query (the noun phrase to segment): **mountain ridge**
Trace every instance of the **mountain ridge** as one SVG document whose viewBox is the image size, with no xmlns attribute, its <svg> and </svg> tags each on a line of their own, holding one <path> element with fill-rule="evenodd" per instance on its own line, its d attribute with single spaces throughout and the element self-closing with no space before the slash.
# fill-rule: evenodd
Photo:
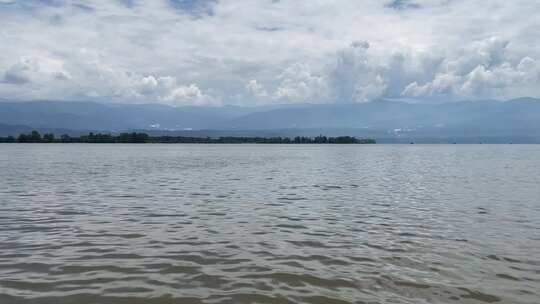
<svg viewBox="0 0 540 304">
<path fill-rule="evenodd" d="M 192 132 L 209 131 L 221 133 L 234 133 L 248 130 L 274 134 L 286 130 L 287 135 L 293 132 L 304 133 L 310 130 L 320 132 L 333 132 L 337 130 L 347 133 L 361 134 L 366 136 L 386 134 L 390 137 L 399 138 L 404 136 L 447 137 L 501 136 L 506 138 L 519 137 L 536 137 L 540 135 L 540 100 L 532 98 L 519 98 L 506 101 L 465 101 L 435 104 L 423 103 L 410 103 L 388 100 L 381 100 L 365 103 L 307 104 L 259 106 L 251 107 L 229 106 L 216 107 L 206 106 L 191 106 L 175 107 L 158 104 L 111 104 L 91 102 L 48 101 L 0 102 L 0 129 L 4 135 L 9 126 L 24 126 L 25 131 L 29 128 L 69 131 L 74 134 L 90 130 L 105 132 L 119 132 L 129 130 L 145 130 L 158 132 L 179 131 Z"/>
</svg>

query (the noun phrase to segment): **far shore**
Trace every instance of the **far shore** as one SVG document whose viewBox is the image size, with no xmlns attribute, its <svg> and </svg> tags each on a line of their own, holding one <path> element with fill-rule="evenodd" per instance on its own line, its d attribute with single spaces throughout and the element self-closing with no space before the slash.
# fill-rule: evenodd
<svg viewBox="0 0 540 304">
<path fill-rule="evenodd" d="M 21 134 L 17 137 L 12 136 L 4 137 L 0 137 L 0 143 L 137 143 L 141 144 L 146 143 L 157 143 L 178 144 L 182 143 L 201 144 L 376 144 L 376 139 L 357 138 L 352 136 L 345 136 L 329 137 L 321 135 L 313 137 L 300 136 L 292 137 L 236 137 L 232 136 L 220 137 L 196 137 L 174 136 L 150 136 L 145 133 L 139 133 L 135 132 L 129 133 L 122 133 L 118 135 L 114 135 L 105 133 L 89 134 L 77 137 L 73 137 L 65 134 L 58 137 L 51 133 L 44 134 L 43 136 L 37 131 L 33 131 L 28 134 Z"/>
</svg>

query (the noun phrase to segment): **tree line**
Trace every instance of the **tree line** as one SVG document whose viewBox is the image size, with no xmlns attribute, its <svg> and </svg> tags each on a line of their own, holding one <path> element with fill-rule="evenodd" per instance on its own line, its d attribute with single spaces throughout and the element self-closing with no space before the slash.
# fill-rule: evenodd
<svg viewBox="0 0 540 304">
<path fill-rule="evenodd" d="M 145 133 L 140 133 L 134 132 L 115 135 L 104 133 L 91 133 L 77 137 L 75 137 L 64 134 L 57 138 L 53 133 L 47 133 L 42 135 L 37 131 L 33 131 L 28 134 L 21 134 L 17 137 L 10 136 L 6 137 L 0 137 L 0 143 L 202 143 L 229 144 L 249 143 L 272 144 L 373 144 L 377 142 L 373 139 L 361 139 L 351 136 L 345 136 L 329 137 L 321 135 L 314 137 L 299 136 L 293 137 L 237 137 L 230 136 L 220 137 L 196 137 L 174 136 L 150 136 Z"/>
</svg>

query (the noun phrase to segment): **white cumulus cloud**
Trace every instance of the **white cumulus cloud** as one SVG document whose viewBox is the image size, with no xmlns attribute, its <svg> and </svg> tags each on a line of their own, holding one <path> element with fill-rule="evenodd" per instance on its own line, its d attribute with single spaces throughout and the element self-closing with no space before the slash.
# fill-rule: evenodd
<svg viewBox="0 0 540 304">
<path fill-rule="evenodd" d="M 202 0 L 180 2 L 167 0 L 143 1 L 64 0 L 58 1 L 0 0 L 0 97 L 15 100 L 43 99 L 84 100 L 92 99 L 114 102 L 151 102 L 175 104 L 227 104 L 364 102 L 381 98 L 417 98 L 432 102 L 463 99 L 506 98 L 525 96 L 540 97 L 539 76 L 540 47 L 534 42 L 540 40 L 540 18 L 532 18 L 532 12 L 540 11 L 540 2 L 527 0 L 458 1 L 440 0 L 347 0 L 299 2 L 292 0 L 269 1 L 227 0 L 214 1 Z"/>
</svg>

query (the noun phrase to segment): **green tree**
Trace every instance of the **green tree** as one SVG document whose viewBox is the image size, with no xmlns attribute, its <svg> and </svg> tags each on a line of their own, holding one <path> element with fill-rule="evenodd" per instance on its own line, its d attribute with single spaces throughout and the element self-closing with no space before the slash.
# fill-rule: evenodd
<svg viewBox="0 0 540 304">
<path fill-rule="evenodd" d="M 65 134 L 61 135 L 60 139 L 62 143 L 68 143 L 72 141 L 70 136 L 68 134 Z"/>
<path fill-rule="evenodd" d="M 40 133 L 38 131 L 34 130 L 33 130 L 30 135 L 30 142 L 36 143 L 41 142 L 42 139 Z"/>
<path fill-rule="evenodd" d="M 43 142 L 50 143 L 54 142 L 55 138 L 54 134 L 50 133 L 48 133 L 43 135 Z"/>
</svg>

